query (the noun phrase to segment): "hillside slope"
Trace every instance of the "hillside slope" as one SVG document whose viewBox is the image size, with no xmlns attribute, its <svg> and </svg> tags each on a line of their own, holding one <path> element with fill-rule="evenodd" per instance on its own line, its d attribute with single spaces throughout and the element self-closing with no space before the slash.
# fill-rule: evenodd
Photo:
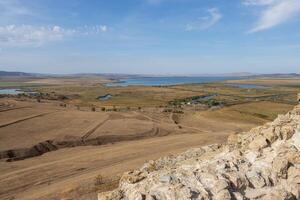
<svg viewBox="0 0 300 200">
<path fill-rule="evenodd" d="M 233 199 L 300 199 L 300 104 L 285 115 L 280 115 L 272 122 L 253 129 L 249 132 L 232 135 L 228 138 L 228 144 L 224 145 L 213 145 L 192 149 L 175 157 L 175 156 L 165 157 L 155 161 L 150 161 L 139 169 L 124 174 L 121 179 L 118 188 L 112 192 L 102 193 L 97 196 L 99 200 L 117 199 L 136 200 L 146 200 L 155 199 L 159 200 L 168 199 L 214 199 L 218 200 Z"/>
</svg>

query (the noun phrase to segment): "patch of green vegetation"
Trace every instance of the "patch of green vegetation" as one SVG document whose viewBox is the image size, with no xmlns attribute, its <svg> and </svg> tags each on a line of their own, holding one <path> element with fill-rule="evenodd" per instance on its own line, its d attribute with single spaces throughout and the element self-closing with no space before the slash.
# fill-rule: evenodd
<svg viewBox="0 0 300 200">
<path fill-rule="evenodd" d="M 194 96 L 181 99 L 176 99 L 169 102 L 169 105 L 176 106 L 178 106 L 188 104 L 204 104 L 209 106 L 210 107 L 222 105 L 222 102 L 214 98 L 216 96 L 214 95 L 203 95 L 201 96 Z"/>
<path fill-rule="evenodd" d="M 0 82 L 0 88 L 17 88 L 32 87 L 36 87 L 41 85 L 38 84 L 28 83 L 20 82 Z"/>
<path fill-rule="evenodd" d="M 222 105 L 222 103 L 214 99 L 210 99 L 206 101 L 205 100 L 205 104 L 206 104 L 210 107 Z"/>
<path fill-rule="evenodd" d="M 181 85 L 161 87 L 140 86 L 120 87 L 106 87 L 102 85 L 59 85 L 45 86 L 37 88 L 38 91 L 44 93 L 51 93 L 53 92 L 58 95 L 62 95 L 71 96 L 68 101 L 71 103 L 75 103 L 81 106 L 88 106 L 92 104 L 99 108 L 104 107 L 111 108 L 114 106 L 125 108 L 130 107 L 135 108 L 139 107 L 164 106 L 170 105 L 179 106 L 191 101 L 195 101 L 200 98 L 213 94 L 217 95 L 210 99 L 205 99 L 198 102 L 211 106 L 224 105 L 226 106 L 242 104 L 252 102 L 265 101 L 288 104 L 292 105 L 297 104 L 296 99 L 296 95 L 299 89 L 295 87 L 273 87 L 261 89 L 245 89 L 234 87 L 229 87 L 224 83 L 210 83 L 208 84 L 199 84 Z M 101 101 L 96 98 L 108 94 L 110 94 L 114 97 L 106 101 Z"/>
</svg>

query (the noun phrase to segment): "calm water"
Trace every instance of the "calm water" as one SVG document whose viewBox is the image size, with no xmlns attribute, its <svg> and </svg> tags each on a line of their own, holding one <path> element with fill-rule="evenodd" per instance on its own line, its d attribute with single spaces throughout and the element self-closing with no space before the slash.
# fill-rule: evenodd
<svg viewBox="0 0 300 200">
<path fill-rule="evenodd" d="M 25 93 L 30 94 L 36 94 L 36 92 L 23 91 L 19 89 L 0 89 L 0 94 L 11 95 L 16 95 Z"/>
<path fill-rule="evenodd" d="M 17 89 L 0 89 L 0 94 L 2 94 L 15 95 L 19 94 L 24 93 L 24 92 Z"/>
<path fill-rule="evenodd" d="M 112 87 L 113 86 L 139 86 L 137 85 L 144 86 L 160 86 L 175 85 L 184 84 L 203 83 L 207 83 L 223 81 L 228 80 L 232 80 L 241 79 L 237 77 L 141 77 L 139 78 L 134 78 L 124 79 L 120 80 L 120 82 L 106 84 L 106 86 Z"/>
<path fill-rule="evenodd" d="M 101 96 L 98 97 L 99 100 L 104 101 L 108 100 L 112 98 L 112 95 L 108 94 L 107 95 Z"/>
</svg>

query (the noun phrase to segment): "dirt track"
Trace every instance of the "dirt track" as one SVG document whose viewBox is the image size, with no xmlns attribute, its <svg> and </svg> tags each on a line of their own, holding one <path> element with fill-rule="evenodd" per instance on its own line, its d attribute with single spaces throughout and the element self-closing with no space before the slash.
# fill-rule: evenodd
<svg viewBox="0 0 300 200">
<path fill-rule="evenodd" d="M 34 148 L 46 148 L 47 151 L 38 153 L 39 156 L 12 162 L 6 162 L 7 158 L 0 160 L 0 199 L 20 199 L 24 200 L 39 199 L 96 199 L 96 192 L 111 189 L 116 186 L 118 177 L 122 172 L 138 167 L 148 159 L 154 159 L 168 154 L 181 152 L 191 147 L 224 142 L 228 135 L 237 131 L 247 130 L 254 126 L 265 121 L 255 117 L 250 117 L 235 111 L 231 108 L 227 110 L 211 111 L 200 113 L 187 113 L 177 118 L 179 124 L 175 124 L 171 116 L 158 110 L 139 112 L 91 112 L 60 108 L 50 103 L 13 102 L 18 107 L 27 107 L 20 109 L 16 109 L 0 112 L 0 124 L 10 124 L 0 128 L 0 151 L 29 148 L 42 142 L 41 146 Z M 96 186 L 93 181 L 98 174 L 103 176 L 104 183 Z"/>
<path fill-rule="evenodd" d="M 77 186 L 83 185 L 87 186 L 86 190 L 92 190 L 87 192 L 93 192 L 93 180 L 98 174 L 102 174 L 107 181 L 113 180 L 119 174 L 125 171 L 140 165 L 145 161 L 150 159 L 154 159 L 170 153 L 177 153 L 193 146 L 198 146 L 204 144 L 224 141 L 226 134 L 219 133 L 213 137 L 207 135 L 197 134 L 191 134 L 168 136 L 164 137 L 140 140 L 139 142 L 132 141 L 130 142 L 122 142 L 115 145 L 108 145 L 101 147 L 78 147 L 70 149 L 64 149 L 57 151 L 48 153 L 41 156 L 22 161 L 18 161 L 11 164 L 6 162 L 0 164 L 1 175 L 0 178 L 0 196 L 2 200 L 8 197 L 14 196 L 18 199 L 41 199 L 50 198 L 54 193 L 61 197 L 66 196 L 79 195 L 71 189 L 75 190 Z M 70 190 L 70 193 L 63 191 L 67 189 Z M 90 196 L 96 197 L 94 192 Z"/>
<path fill-rule="evenodd" d="M 1 128 L 11 125 L 21 122 L 32 119 L 39 117 L 41 117 L 55 112 L 55 111 L 53 112 L 48 112 L 36 115 L 33 115 L 18 119 L 8 122 L 9 123 L 0 124 L 0 128 Z"/>
</svg>

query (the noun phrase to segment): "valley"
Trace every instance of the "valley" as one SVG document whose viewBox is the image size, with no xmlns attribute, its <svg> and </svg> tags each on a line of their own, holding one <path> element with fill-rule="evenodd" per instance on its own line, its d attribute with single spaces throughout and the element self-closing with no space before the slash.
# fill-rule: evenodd
<svg viewBox="0 0 300 200">
<path fill-rule="evenodd" d="M 253 127 L 273 120 L 280 114 L 292 109 L 297 103 L 296 97 L 300 87 L 300 79 L 284 79 L 232 80 L 208 83 L 160 86 L 124 86 L 106 87 L 106 83 L 112 82 L 111 78 L 93 76 L 89 77 L 76 77 L 24 78 L 16 83 L 12 78 L 1 79 L 1 89 L 23 89 L 36 92 L 32 94 L 0 95 L 0 199 L 96 199 L 98 193 L 116 188 L 121 174 L 128 170 L 140 167 L 142 163 L 167 155 L 175 155 L 193 147 L 197 147 L 215 143 L 224 143 L 229 135 L 239 132 L 248 131 Z M 235 84 L 251 84 L 265 87 L 239 87 Z M 99 100 L 99 96 L 111 95 L 109 99 Z"/>
</svg>

